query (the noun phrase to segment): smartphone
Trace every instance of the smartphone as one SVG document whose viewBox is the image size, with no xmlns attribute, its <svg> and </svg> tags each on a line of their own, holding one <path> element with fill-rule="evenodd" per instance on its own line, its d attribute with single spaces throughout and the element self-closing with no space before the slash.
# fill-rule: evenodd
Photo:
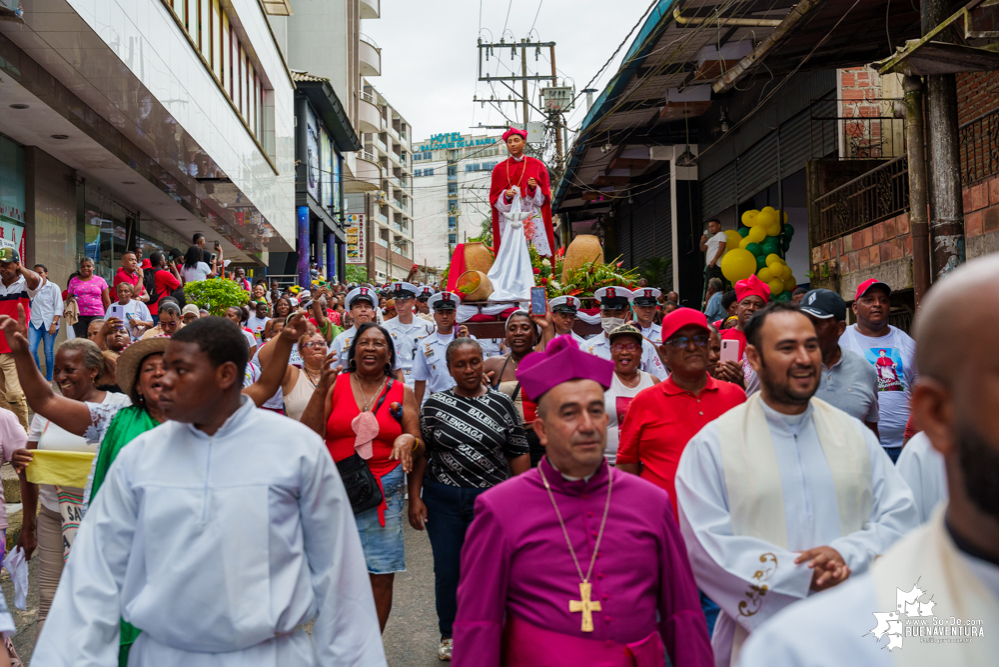
<svg viewBox="0 0 999 667">
<path fill-rule="evenodd" d="M 213 262 L 215 262 L 217 258 L 217 254 L 215 253 L 211 253 L 210 261 Z"/>
<path fill-rule="evenodd" d="M 536 286 L 531 288 L 531 314 L 541 316 L 545 315 L 547 311 L 546 288 L 542 286 Z"/>
<path fill-rule="evenodd" d="M 221 245 L 219 240 L 216 240 L 214 243 L 214 248 L 217 250 L 221 250 Z"/>
<path fill-rule="evenodd" d="M 722 346 L 721 350 L 720 361 L 723 363 L 730 361 L 737 362 L 739 357 L 739 343 L 737 340 L 725 339 L 721 341 Z"/>
</svg>

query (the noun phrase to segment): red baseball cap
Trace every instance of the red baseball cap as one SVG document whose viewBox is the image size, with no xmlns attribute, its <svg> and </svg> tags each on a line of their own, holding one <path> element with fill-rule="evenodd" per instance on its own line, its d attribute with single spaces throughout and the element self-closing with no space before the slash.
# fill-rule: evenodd
<svg viewBox="0 0 999 667">
<path fill-rule="evenodd" d="M 674 310 L 663 318 L 662 323 L 662 341 L 665 342 L 678 331 L 689 326 L 696 326 L 710 332 L 705 314 L 700 311 L 687 307 L 681 307 Z"/>
<path fill-rule="evenodd" d="M 855 300 L 857 300 L 873 287 L 881 287 L 889 296 L 892 290 L 889 285 L 884 282 L 874 278 L 872 278 L 860 284 L 857 289 L 855 296 Z"/>
</svg>

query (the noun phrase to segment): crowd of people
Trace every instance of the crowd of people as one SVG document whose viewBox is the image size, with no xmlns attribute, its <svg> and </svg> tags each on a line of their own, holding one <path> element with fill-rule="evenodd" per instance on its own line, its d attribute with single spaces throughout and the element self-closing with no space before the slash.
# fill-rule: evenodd
<svg viewBox="0 0 999 667">
<path fill-rule="evenodd" d="M 593 295 L 599 312 L 585 313 L 579 297 L 554 297 L 543 313 L 513 309 L 503 315 L 501 338 L 474 337 L 475 325 L 458 321 L 462 296 L 430 285 L 314 283 L 283 287 L 228 270 L 219 249 L 207 254 L 202 236 L 178 262 L 155 252 L 146 262 L 127 252 L 110 287 L 85 259 L 63 294 L 40 265 L 29 271 L 11 249 L 0 249 L 0 279 L 8 299 L 0 301 L 0 388 L 10 410 L 0 410 L 0 449 L 19 474 L 25 520 L 16 544 L 28 559 L 38 553 L 39 633 L 33 660 L 40 665 L 385 665 L 381 636 L 391 615 L 395 574 L 406 570 L 405 523 L 428 535 L 433 555 L 439 658 L 464 666 L 605 665 L 797 665 L 888 664 L 893 657 L 869 636 L 884 591 L 922 580 L 946 615 L 976 613 L 998 622 L 999 504 L 993 482 L 999 469 L 992 351 L 986 348 L 999 308 L 999 259 L 974 260 L 934 286 L 916 320 L 915 339 L 889 323 L 891 287 L 875 278 L 857 286 L 849 325 L 845 300 L 830 289 L 803 290 L 790 302 L 771 302 L 768 286 L 753 276 L 726 292 L 719 278 L 708 276 L 704 311 L 676 305 L 680 298 L 650 286 L 601 288 Z M 183 286 L 199 280 L 236 280 L 248 301 L 219 317 L 183 300 Z M 930 651 L 946 664 L 986 664 L 963 657 L 989 655 L 997 643 L 987 634 L 974 645 L 906 645 L 906 652 Z M 69 318 L 76 337 L 54 347 L 55 332 Z M 10 614 L 0 613 L 0 632 L 13 631 Z M 36 349 L 44 344 L 44 375 Z"/>
</svg>

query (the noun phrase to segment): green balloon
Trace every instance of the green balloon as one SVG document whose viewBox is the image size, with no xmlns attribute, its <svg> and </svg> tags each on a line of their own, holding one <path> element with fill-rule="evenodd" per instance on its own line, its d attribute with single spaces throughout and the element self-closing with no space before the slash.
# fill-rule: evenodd
<svg viewBox="0 0 999 667">
<path fill-rule="evenodd" d="M 755 256 L 759 257 L 763 249 L 761 245 L 757 243 L 748 243 L 745 249 Z"/>
<path fill-rule="evenodd" d="M 790 240 L 789 238 L 785 238 L 783 242 L 783 249 L 785 253 L 787 252 L 790 246 Z"/>
<path fill-rule="evenodd" d="M 789 238 L 794 236 L 794 228 L 790 225 L 785 224 L 783 228 L 783 232 L 785 236 Z"/>
<path fill-rule="evenodd" d="M 779 247 L 779 243 L 776 237 L 767 237 L 761 245 L 762 247 L 762 251 L 765 256 L 768 255 L 778 253 Z"/>
<path fill-rule="evenodd" d="M 737 231 L 743 238 L 747 237 L 749 233 L 750 229 L 747 227 L 740 227 Z"/>
<path fill-rule="evenodd" d="M 776 300 L 784 302 L 792 300 L 792 292 L 786 290 L 781 292 L 776 298 Z"/>
<path fill-rule="evenodd" d="M 766 255 L 759 254 L 761 255 L 756 256 L 757 264 L 757 271 L 767 266 L 766 261 Z"/>
</svg>

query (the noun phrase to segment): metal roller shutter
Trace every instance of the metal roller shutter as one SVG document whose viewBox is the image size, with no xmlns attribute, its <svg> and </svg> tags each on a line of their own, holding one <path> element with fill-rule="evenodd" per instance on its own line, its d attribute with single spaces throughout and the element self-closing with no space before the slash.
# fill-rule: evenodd
<svg viewBox="0 0 999 667">
<path fill-rule="evenodd" d="M 731 206 L 737 205 L 739 192 L 738 185 L 736 163 L 733 161 L 711 176 L 701 181 L 701 202 L 702 220 L 709 220 Z"/>
</svg>

